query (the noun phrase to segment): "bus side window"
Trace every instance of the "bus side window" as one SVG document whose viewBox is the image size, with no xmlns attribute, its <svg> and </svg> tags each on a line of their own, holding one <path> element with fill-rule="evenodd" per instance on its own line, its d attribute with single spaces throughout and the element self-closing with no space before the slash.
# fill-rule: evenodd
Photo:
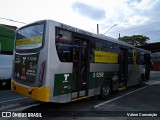
<svg viewBox="0 0 160 120">
<path fill-rule="evenodd" d="M 91 43 L 90 56 L 90 62 L 93 63 L 94 61 L 94 52 L 96 48 L 95 40 L 92 40 Z"/>
<path fill-rule="evenodd" d="M 91 44 L 90 55 L 90 62 L 94 62 L 94 52 L 97 51 L 104 51 L 104 46 L 102 40 L 101 42 L 95 39 L 96 40 L 92 40 Z"/>
<path fill-rule="evenodd" d="M 95 40 L 95 49 L 98 51 L 103 51 L 104 47 L 103 49 L 104 46 L 102 41 Z"/>
<path fill-rule="evenodd" d="M 133 54 L 132 49 L 129 49 L 128 52 L 128 62 L 129 64 L 133 64 L 134 63 L 133 58 Z"/>
<path fill-rule="evenodd" d="M 144 53 L 140 51 L 138 51 L 137 58 L 137 64 L 142 65 L 144 64 Z"/>
<path fill-rule="evenodd" d="M 72 53 L 73 49 L 73 45 L 72 36 L 71 32 L 59 29 L 57 29 L 56 32 L 56 47 L 59 59 L 61 62 L 71 62 L 73 61 L 73 57 L 72 57 L 73 55 L 73 51 Z"/>
<path fill-rule="evenodd" d="M 108 52 L 113 52 L 114 50 L 114 44 L 110 42 L 108 42 L 107 45 Z"/>
</svg>

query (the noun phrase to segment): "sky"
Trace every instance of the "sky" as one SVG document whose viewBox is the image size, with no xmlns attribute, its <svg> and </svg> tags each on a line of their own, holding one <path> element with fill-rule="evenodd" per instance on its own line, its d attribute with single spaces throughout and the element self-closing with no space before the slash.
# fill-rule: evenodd
<svg viewBox="0 0 160 120">
<path fill-rule="evenodd" d="M 143 35 L 149 37 L 150 39 L 148 43 L 160 42 L 160 11 L 159 13 L 160 0 L 4 0 L 0 0 L 1 4 L 0 5 L 0 24 L 6 24 L 15 26 L 20 27 L 26 24 L 18 23 L 23 22 L 27 24 L 40 20 L 49 19 L 57 21 L 75 27 L 91 32 L 96 33 L 97 31 L 97 24 L 99 24 L 99 33 L 112 37 L 117 39 L 120 33 L 121 37 L 125 36 L 138 35 Z M 2 19 L 3 18 L 11 19 L 18 22 L 15 22 Z"/>
</svg>

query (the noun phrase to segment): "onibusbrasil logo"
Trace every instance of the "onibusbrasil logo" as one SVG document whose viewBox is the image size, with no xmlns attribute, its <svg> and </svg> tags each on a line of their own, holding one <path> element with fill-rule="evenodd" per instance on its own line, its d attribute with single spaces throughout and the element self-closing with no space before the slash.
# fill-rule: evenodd
<svg viewBox="0 0 160 120">
<path fill-rule="evenodd" d="M 42 114 L 40 113 L 28 113 L 14 112 L 2 112 L 1 116 L 4 117 L 42 117 Z"/>
</svg>

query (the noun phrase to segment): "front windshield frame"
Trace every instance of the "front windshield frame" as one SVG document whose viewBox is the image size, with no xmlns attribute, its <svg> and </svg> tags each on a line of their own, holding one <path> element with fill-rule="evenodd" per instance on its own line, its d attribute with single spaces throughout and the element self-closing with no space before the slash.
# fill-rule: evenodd
<svg viewBox="0 0 160 120">
<path fill-rule="evenodd" d="M 39 22 L 27 25 L 23 27 L 22 27 L 16 31 L 15 40 L 15 51 L 18 52 L 25 52 L 23 53 L 28 52 L 34 52 L 38 51 L 44 47 L 44 44 L 45 40 L 44 42 L 45 37 L 46 27 L 46 21 L 42 21 L 40 22 Z M 43 25 L 43 33 L 41 37 L 42 37 L 42 45 L 40 47 L 28 49 L 17 49 L 16 44 L 16 43 L 18 39 L 17 40 L 18 36 L 17 37 L 18 33 L 18 32 L 26 28 L 31 27 L 36 25 Z"/>
</svg>

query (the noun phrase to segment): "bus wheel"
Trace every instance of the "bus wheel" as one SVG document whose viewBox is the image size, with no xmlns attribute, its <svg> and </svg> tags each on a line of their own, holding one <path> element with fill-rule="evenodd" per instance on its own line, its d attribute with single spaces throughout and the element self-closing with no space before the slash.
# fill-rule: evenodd
<svg viewBox="0 0 160 120">
<path fill-rule="evenodd" d="M 141 87 L 143 85 L 144 79 L 144 77 L 145 76 L 141 75 L 138 81 L 138 87 Z"/>
<path fill-rule="evenodd" d="M 111 82 L 108 80 L 104 80 L 106 81 L 102 82 L 100 90 L 100 98 L 104 100 L 107 99 L 111 92 Z"/>
</svg>

